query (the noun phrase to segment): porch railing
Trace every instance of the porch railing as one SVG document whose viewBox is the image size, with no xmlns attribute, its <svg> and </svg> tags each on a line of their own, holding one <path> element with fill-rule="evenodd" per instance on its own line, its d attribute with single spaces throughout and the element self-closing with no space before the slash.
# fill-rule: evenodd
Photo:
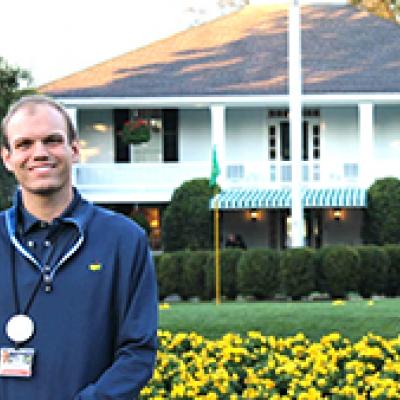
<svg viewBox="0 0 400 400">
<path fill-rule="evenodd" d="M 247 186 L 286 185 L 291 184 L 293 163 L 289 161 L 269 161 L 265 163 L 256 162 L 252 163 L 229 163 L 227 166 L 226 183 L 229 185 Z M 353 160 L 341 161 L 334 160 L 330 161 L 303 161 L 300 166 L 302 170 L 302 181 L 308 185 L 322 185 L 320 184 L 330 185 L 357 184 L 359 177 L 359 164 Z"/>
<path fill-rule="evenodd" d="M 146 202 L 157 201 L 165 202 L 170 200 L 173 190 L 185 181 L 195 178 L 208 177 L 210 172 L 210 166 L 208 162 L 186 162 L 184 163 L 106 163 L 79 164 L 74 167 L 73 178 L 73 182 L 90 200 L 99 201 L 131 201 L 134 199 Z"/>
<path fill-rule="evenodd" d="M 210 174 L 210 162 L 147 163 L 93 164 L 79 164 L 74 169 L 74 184 L 87 193 L 92 193 L 93 200 L 102 193 L 109 193 L 104 199 L 114 198 L 119 200 L 124 194 L 131 193 L 126 198 L 127 202 L 136 197 L 141 193 L 144 200 L 153 201 L 168 201 L 174 189 L 184 181 L 196 178 L 204 177 L 208 178 Z M 371 160 L 370 164 L 362 170 L 361 166 L 356 160 L 345 160 L 303 161 L 300 166 L 302 170 L 302 179 L 304 184 L 311 187 L 344 186 L 356 186 L 367 187 L 377 178 L 385 176 L 396 176 L 400 169 L 393 165 L 393 162 Z M 276 188 L 290 186 L 293 166 L 291 162 L 272 162 L 228 162 L 222 170 L 220 182 L 223 187 L 272 187 Z"/>
</svg>

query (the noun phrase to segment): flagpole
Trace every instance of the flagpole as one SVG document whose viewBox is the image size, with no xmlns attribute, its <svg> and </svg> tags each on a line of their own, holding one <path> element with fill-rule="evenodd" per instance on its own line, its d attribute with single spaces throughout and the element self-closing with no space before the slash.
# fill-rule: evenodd
<svg viewBox="0 0 400 400">
<path fill-rule="evenodd" d="M 221 301 L 221 289 L 220 266 L 220 253 L 219 249 L 220 245 L 219 238 L 219 215 L 218 192 L 218 188 L 216 185 L 214 188 L 214 233 L 215 255 L 215 288 L 216 298 L 215 296 L 216 305 L 219 305 Z"/>
<path fill-rule="evenodd" d="M 215 300 L 217 305 L 219 305 L 221 301 L 221 279 L 220 256 L 220 239 L 219 214 L 219 189 L 217 179 L 221 171 L 218 164 L 217 155 L 217 149 L 215 144 L 212 149 L 212 154 L 211 159 L 212 163 L 211 168 L 211 174 L 209 182 L 209 186 L 213 188 L 214 204 L 213 208 L 214 210 L 214 246 L 215 252 L 214 256 L 215 260 Z"/>
</svg>

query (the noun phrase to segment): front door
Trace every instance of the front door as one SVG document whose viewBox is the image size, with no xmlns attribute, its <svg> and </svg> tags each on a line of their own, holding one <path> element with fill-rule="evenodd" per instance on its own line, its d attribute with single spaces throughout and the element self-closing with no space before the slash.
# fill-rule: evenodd
<svg viewBox="0 0 400 400">
<path fill-rule="evenodd" d="M 290 136 L 289 121 L 282 121 L 278 123 L 269 125 L 269 160 L 291 161 L 290 142 Z M 312 121 L 306 121 L 303 121 L 302 138 L 302 161 L 315 160 L 320 159 L 320 133 L 319 124 Z"/>
<path fill-rule="evenodd" d="M 287 182 L 291 182 L 291 165 L 290 132 L 288 119 L 269 123 L 268 130 L 268 159 L 273 162 L 270 165 L 270 178 L 272 182 L 278 181 Z M 302 132 L 302 161 L 310 162 L 304 166 L 302 176 L 304 181 L 319 179 L 319 164 L 314 162 L 320 160 L 320 126 L 318 120 L 308 119 L 303 121 Z"/>
</svg>

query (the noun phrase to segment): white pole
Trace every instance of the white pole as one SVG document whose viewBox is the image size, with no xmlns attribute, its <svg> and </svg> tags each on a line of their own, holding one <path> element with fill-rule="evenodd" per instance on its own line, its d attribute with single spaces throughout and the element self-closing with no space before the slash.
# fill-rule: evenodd
<svg viewBox="0 0 400 400">
<path fill-rule="evenodd" d="M 66 107 L 65 106 L 66 111 L 70 117 L 72 123 L 76 130 L 77 128 L 78 130 L 78 125 L 77 120 L 78 116 L 77 115 L 78 111 L 76 108 Z"/>
<path fill-rule="evenodd" d="M 302 83 L 301 60 L 301 27 L 300 16 L 301 10 L 299 0 L 290 0 L 289 13 L 289 108 L 290 136 L 292 168 L 292 205 L 291 209 L 292 225 L 292 247 L 304 247 L 304 223 L 303 208 L 301 198 L 302 174 L 302 162 L 301 158 L 302 152 L 302 110 L 301 97 Z"/>
<path fill-rule="evenodd" d="M 373 157 L 374 139 L 374 105 L 371 103 L 361 103 L 358 105 L 359 121 L 359 130 L 360 148 L 359 152 L 360 168 L 360 180 L 361 184 L 364 188 L 368 188 L 372 183 L 374 175 L 374 168 L 376 168 Z"/>
</svg>

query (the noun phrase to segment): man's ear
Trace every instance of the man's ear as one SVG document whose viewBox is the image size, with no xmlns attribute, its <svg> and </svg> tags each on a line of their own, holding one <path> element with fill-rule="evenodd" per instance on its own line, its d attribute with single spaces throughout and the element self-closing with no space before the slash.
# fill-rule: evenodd
<svg viewBox="0 0 400 400">
<path fill-rule="evenodd" d="M 4 165 L 9 172 L 13 172 L 13 168 L 11 163 L 10 161 L 11 153 L 10 155 L 10 150 L 3 146 L 1 148 L 1 157 Z"/>
<path fill-rule="evenodd" d="M 75 140 L 71 142 L 72 155 L 72 159 L 73 163 L 78 163 L 80 160 L 80 145 L 79 140 Z"/>
</svg>

